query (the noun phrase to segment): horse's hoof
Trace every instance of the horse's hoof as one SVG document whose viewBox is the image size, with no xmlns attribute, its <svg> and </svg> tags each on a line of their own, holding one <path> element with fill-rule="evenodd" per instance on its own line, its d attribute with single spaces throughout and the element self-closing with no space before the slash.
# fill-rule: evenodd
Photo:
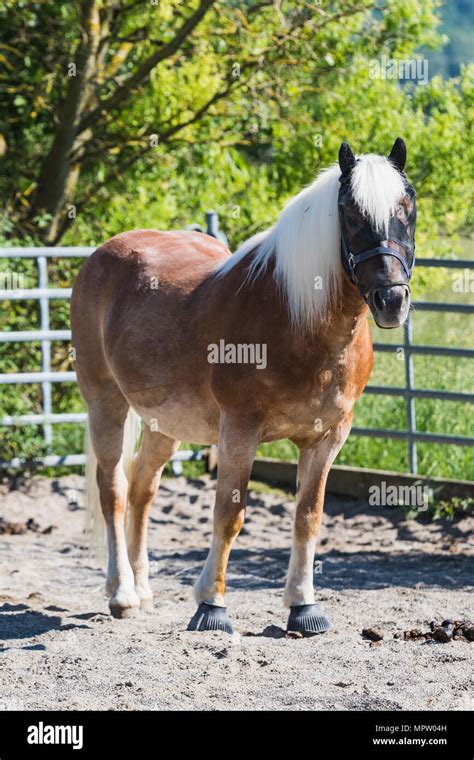
<svg viewBox="0 0 474 760">
<path fill-rule="evenodd" d="M 117 605 L 108 605 L 112 616 L 117 619 L 123 619 L 132 618 L 136 617 L 139 613 L 139 607 L 121 607 Z"/>
<path fill-rule="evenodd" d="M 291 606 L 287 626 L 287 632 L 297 632 L 301 633 L 305 636 L 309 636 L 326 632 L 331 627 L 328 619 L 321 608 L 318 604 L 306 604 L 306 605 Z"/>
<path fill-rule="evenodd" d="M 134 589 L 128 589 L 118 587 L 109 600 L 109 607 L 112 617 L 119 619 L 123 619 L 135 617 L 139 613 L 140 605 L 140 599 Z"/>
<path fill-rule="evenodd" d="M 217 630 L 222 631 L 233 635 L 234 631 L 231 621 L 227 614 L 227 609 L 224 607 L 220 607 L 203 602 L 199 605 L 198 609 L 190 621 L 187 628 L 188 631 L 213 631 Z"/>
</svg>

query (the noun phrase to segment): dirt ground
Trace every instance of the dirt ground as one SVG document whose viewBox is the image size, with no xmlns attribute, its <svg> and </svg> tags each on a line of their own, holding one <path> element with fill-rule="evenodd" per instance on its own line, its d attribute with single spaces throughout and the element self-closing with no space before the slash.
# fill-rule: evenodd
<svg viewBox="0 0 474 760">
<path fill-rule="evenodd" d="M 431 619 L 472 619 L 473 517 L 465 517 L 453 523 L 427 523 L 406 519 L 400 510 L 368 506 L 364 503 L 327 497 L 325 518 L 318 549 L 317 595 L 334 627 L 323 636 L 301 639 L 285 638 L 286 611 L 280 602 L 289 556 L 293 502 L 282 494 L 251 491 L 246 523 L 230 558 L 227 602 L 237 633 L 232 637 L 220 632 L 191 633 L 184 630 L 196 607 L 190 592 L 203 564 L 210 540 L 214 483 L 210 478 L 188 481 L 183 478 L 164 480 L 152 511 L 149 538 L 154 610 L 133 619 L 116 620 L 109 617 L 102 568 L 87 549 L 84 531 L 83 479 L 76 475 L 53 480 L 34 478 L 22 489 L 0 495 L 0 517 L 12 521 L 36 520 L 23 535 L 0 535 L 0 709 L 33 709 L 332 710 L 473 709 L 473 647 L 466 639 L 443 643 L 393 637 L 411 628 L 428 630 Z M 386 632 L 382 643 L 373 644 L 362 637 L 362 628 L 378 625 Z"/>
</svg>

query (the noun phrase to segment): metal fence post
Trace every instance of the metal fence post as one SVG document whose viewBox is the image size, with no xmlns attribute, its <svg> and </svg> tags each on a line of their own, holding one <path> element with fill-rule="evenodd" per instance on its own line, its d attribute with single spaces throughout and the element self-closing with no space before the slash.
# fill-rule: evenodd
<svg viewBox="0 0 474 760">
<path fill-rule="evenodd" d="M 52 412 L 52 386 L 50 380 L 44 380 L 42 383 L 43 409 L 44 414 L 48 419 Z M 42 365 L 42 373 L 51 373 L 51 341 L 48 339 L 41 339 Z M 48 265 L 46 256 L 38 256 L 39 286 L 40 289 L 48 290 Z M 49 319 L 49 298 L 44 296 L 39 299 L 40 305 L 40 326 L 41 330 L 48 331 L 50 326 Z M 52 424 L 46 420 L 43 425 L 44 437 L 47 453 L 50 453 L 52 447 L 53 435 Z"/>
<path fill-rule="evenodd" d="M 207 234 L 212 236 L 224 243 L 226 245 L 228 245 L 228 241 L 227 237 L 223 231 L 219 227 L 219 220 L 218 215 L 216 211 L 208 211 L 205 213 L 207 229 Z"/>
<path fill-rule="evenodd" d="M 409 312 L 408 317 L 404 324 L 404 354 L 405 364 L 407 419 L 409 436 L 416 432 L 416 420 L 415 399 L 411 392 L 414 387 L 414 372 L 413 357 L 411 347 L 413 340 L 413 326 L 411 312 Z M 412 437 L 408 437 L 408 449 L 410 473 L 416 474 L 418 469 L 417 462 L 417 449 L 416 442 Z"/>
</svg>

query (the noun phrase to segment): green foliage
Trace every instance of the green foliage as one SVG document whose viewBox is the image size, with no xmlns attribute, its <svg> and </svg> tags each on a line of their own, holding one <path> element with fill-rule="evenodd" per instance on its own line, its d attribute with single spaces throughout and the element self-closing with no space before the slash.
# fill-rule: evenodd
<svg viewBox="0 0 474 760">
<path fill-rule="evenodd" d="M 409 518 L 421 518 L 436 521 L 444 520 L 451 522 L 473 513 L 474 509 L 474 500 L 471 498 L 452 497 L 451 499 L 440 499 L 434 494 L 432 499 L 429 501 L 427 510 L 421 513 L 417 510 L 409 507 L 404 508 Z"/>
</svg>

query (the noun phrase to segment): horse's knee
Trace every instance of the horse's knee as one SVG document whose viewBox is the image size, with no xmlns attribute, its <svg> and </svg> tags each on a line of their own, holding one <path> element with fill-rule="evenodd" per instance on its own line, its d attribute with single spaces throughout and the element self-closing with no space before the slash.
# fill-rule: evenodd
<svg viewBox="0 0 474 760">
<path fill-rule="evenodd" d="M 321 526 L 323 513 L 323 502 L 320 500 L 311 500 L 308 502 L 300 502 L 297 506 L 294 521 L 294 535 L 296 540 L 302 542 L 314 540 L 319 532 Z"/>
<path fill-rule="evenodd" d="M 214 517 L 214 529 L 216 534 L 225 542 L 232 542 L 240 532 L 244 524 L 245 518 L 245 508 L 239 506 L 237 509 L 235 504 L 224 509 L 216 510 Z"/>
</svg>

